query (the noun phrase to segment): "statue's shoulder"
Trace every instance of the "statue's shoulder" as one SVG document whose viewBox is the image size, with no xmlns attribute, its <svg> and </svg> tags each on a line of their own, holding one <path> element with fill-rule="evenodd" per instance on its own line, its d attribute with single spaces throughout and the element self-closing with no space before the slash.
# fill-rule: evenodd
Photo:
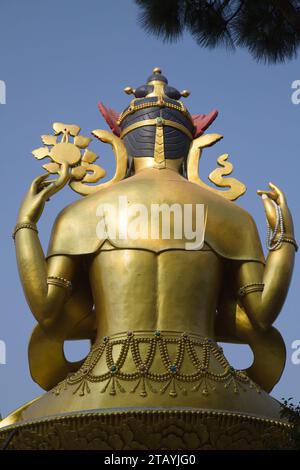
<svg viewBox="0 0 300 470">
<path fill-rule="evenodd" d="M 206 199 L 204 202 L 212 213 L 216 219 L 216 220 L 232 227 L 241 228 L 242 226 L 246 226 L 249 228 L 257 227 L 255 221 L 251 214 L 245 209 L 237 204 L 237 203 L 224 198 L 224 197 L 212 193 L 207 195 L 206 194 Z M 207 189 L 205 192 L 208 193 Z"/>
<path fill-rule="evenodd" d="M 97 226 L 99 222 L 99 210 L 103 205 L 108 204 L 117 208 L 121 197 L 125 195 L 130 200 L 133 193 L 137 196 L 136 184 L 132 184 L 129 178 L 128 179 L 106 188 L 100 190 L 100 191 L 72 203 L 67 206 L 60 212 L 56 218 L 52 231 L 48 249 L 48 256 L 59 255 L 81 255 L 95 253 L 102 245 L 106 238 L 99 238 L 97 230 Z"/>
<path fill-rule="evenodd" d="M 52 231 L 48 251 L 48 256 L 59 255 L 74 255 L 91 253 L 96 251 L 103 241 L 98 238 L 96 234 L 96 228 L 98 220 L 97 215 L 97 208 L 101 202 L 103 196 L 97 193 L 74 202 L 65 207 L 57 216 Z"/>
<path fill-rule="evenodd" d="M 99 221 L 99 207 L 106 203 L 113 207 L 119 205 L 120 197 L 126 196 L 128 202 L 137 202 L 148 205 L 153 202 L 153 194 L 160 190 L 160 199 L 171 204 L 175 202 L 193 204 L 197 203 L 204 204 L 206 213 L 205 242 L 214 252 L 225 259 L 264 262 L 264 256 L 255 222 L 248 212 L 236 204 L 207 190 L 197 187 L 194 183 L 185 182 L 179 183 L 173 182 L 163 187 L 149 180 L 148 182 L 135 180 L 128 179 L 69 205 L 61 211 L 56 220 L 53 228 L 48 251 L 48 256 L 59 255 L 81 255 L 94 253 L 101 247 L 105 240 L 100 238 L 97 233 L 97 225 Z M 130 247 L 146 247 L 157 252 L 157 247 L 143 241 L 141 245 L 135 241 Z M 181 248 L 180 242 L 174 245 L 164 242 L 161 249 Z"/>
<path fill-rule="evenodd" d="M 194 183 L 186 181 L 184 192 L 186 194 L 190 194 L 192 202 L 198 202 L 203 203 L 207 210 L 211 215 L 211 220 L 213 220 L 217 223 L 224 223 L 231 226 L 231 228 L 235 227 L 238 229 L 242 227 L 247 227 L 251 230 L 256 229 L 256 224 L 251 214 L 236 203 L 221 196 L 221 194 L 217 194 L 207 189 L 200 187 Z"/>
<path fill-rule="evenodd" d="M 255 221 L 249 212 L 235 203 L 213 193 L 206 195 L 205 202 L 207 209 L 207 213 L 206 234 L 205 239 L 209 246 L 221 256 L 228 259 L 243 261 L 256 261 L 264 263 L 265 261 L 260 239 Z"/>
</svg>

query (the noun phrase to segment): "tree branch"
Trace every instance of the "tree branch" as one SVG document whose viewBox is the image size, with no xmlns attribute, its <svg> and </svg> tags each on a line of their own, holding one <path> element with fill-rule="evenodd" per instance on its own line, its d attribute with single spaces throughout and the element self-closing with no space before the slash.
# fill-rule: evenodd
<svg viewBox="0 0 300 470">
<path fill-rule="evenodd" d="M 242 9 L 244 5 L 245 1 L 246 0 L 242 0 L 240 3 L 240 4 L 234 13 L 226 20 L 226 24 L 230 23 L 238 14 Z"/>
<path fill-rule="evenodd" d="M 272 0 L 272 3 L 276 5 L 281 12 L 284 17 L 287 21 L 295 30 L 296 31 L 300 33 L 300 11 L 295 8 L 291 3 L 289 0 Z"/>
</svg>

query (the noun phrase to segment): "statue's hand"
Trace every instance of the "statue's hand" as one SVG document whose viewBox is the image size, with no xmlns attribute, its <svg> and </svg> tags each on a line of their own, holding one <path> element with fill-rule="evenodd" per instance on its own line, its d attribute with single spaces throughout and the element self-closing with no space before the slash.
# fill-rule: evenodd
<svg viewBox="0 0 300 470">
<path fill-rule="evenodd" d="M 258 190 L 257 192 L 262 198 L 264 206 L 267 219 L 272 229 L 274 229 L 276 224 L 276 208 L 272 200 L 281 208 L 284 224 L 284 230 L 286 235 L 290 237 L 294 238 L 294 231 L 293 220 L 289 209 L 286 200 L 284 193 L 276 186 L 272 183 L 269 183 L 271 190 Z"/>
<path fill-rule="evenodd" d="M 67 167 L 64 172 L 55 180 L 47 181 L 45 180 L 50 176 L 49 173 L 41 175 L 34 179 L 21 205 L 18 216 L 18 223 L 28 222 L 33 223 L 37 223 L 43 211 L 46 201 L 54 194 L 64 187 L 69 180 L 70 176 Z"/>
</svg>

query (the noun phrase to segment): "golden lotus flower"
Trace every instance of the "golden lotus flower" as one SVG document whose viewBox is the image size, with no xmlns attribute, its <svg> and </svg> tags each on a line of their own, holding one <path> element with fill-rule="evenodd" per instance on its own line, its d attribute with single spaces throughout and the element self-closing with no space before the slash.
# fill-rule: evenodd
<svg viewBox="0 0 300 470">
<path fill-rule="evenodd" d="M 50 158 L 51 162 L 43 165 L 43 168 L 52 174 L 60 174 L 62 165 L 67 165 L 70 169 L 71 179 L 76 180 L 81 180 L 86 183 L 93 183 L 104 177 L 106 173 L 104 169 L 94 163 L 98 157 L 96 154 L 87 148 L 92 140 L 90 137 L 82 136 L 78 135 L 81 129 L 78 125 L 59 123 L 53 123 L 54 135 L 41 135 L 42 142 L 46 145 L 37 149 L 32 152 L 35 157 L 40 160 L 46 158 Z M 62 135 L 60 142 L 57 142 L 58 136 Z M 74 138 L 73 142 L 69 142 L 70 136 Z M 80 152 L 85 149 L 83 154 Z"/>
</svg>

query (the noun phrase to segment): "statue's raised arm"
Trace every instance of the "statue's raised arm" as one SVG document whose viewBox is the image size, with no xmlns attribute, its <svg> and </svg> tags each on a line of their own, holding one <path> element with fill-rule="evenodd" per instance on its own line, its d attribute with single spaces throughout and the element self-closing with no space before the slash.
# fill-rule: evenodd
<svg viewBox="0 0 300 470">
<path fill-rule="evenodd" d="M 294 230 L 292 218 L 283 192 L 276 185 L 269 183 L 272 190 L 266 191 L 259 190 L 258 193 L 262 196 L 269 228 L 268 241 L 268 247 L 269 251 L 266 261 L 265 267 L 252 263 L 242 263 L 238 270 L 237 281 L 241 302 L 253 324 L 257 329 L 267 330 L 271 327 L 282 309 L 289 287 L 293 270 L 295 253 L 297 246 L 294 236 Z"/>
</svg>

